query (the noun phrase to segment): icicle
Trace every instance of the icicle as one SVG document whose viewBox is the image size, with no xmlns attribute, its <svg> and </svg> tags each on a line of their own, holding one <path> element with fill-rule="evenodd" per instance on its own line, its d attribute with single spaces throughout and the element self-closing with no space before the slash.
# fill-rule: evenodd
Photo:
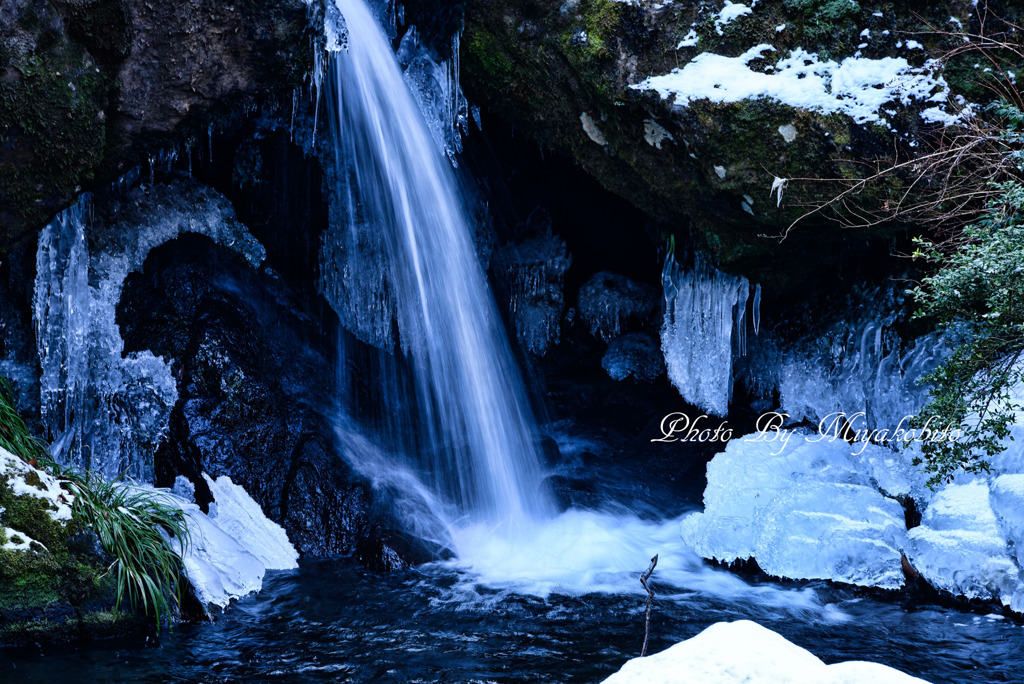
<svg viewBox="0 0 1024 684">
<path fill-rule="evenodd" d="M 752 307 L 752 325 L 756 336 L 759 335 L 760 315 L 761 289 L 761 285 L 757 284 L 755 287 L 755 292 Z"/>
<path fill-rule="evenodd" d="M 727 275 L 704 263 L 700 257 L 696 257 L 694 268 L 682 274 L 671 253 L 662 272 L 666 302 L 665 315 L 662 330 L 662 345 L 669 377 L 685 400 L 717 416 L 726 416 L 732 395 L 734 351 L 745 354 L 744 318 L 749 284 L 745 278 Z"/>
</svg>

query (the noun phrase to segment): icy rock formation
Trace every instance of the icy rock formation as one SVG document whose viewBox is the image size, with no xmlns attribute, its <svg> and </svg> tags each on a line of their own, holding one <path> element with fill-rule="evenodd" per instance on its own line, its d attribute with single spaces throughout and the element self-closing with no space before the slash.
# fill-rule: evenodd
<svg viewBox="0 0 1024 684">
<path fill-rule="evenodd" d="M 212 190 L 191 182 L 177 181 L 171 184 L 136 188 L 111 207 L 102 221 L 88 221 L 88 198 L 57 217 L 40 233 L 33 305 L 41 369 L 41 415 L 56 457 L 63 462 L 88 467 L 111 479 L 124 472 L 141 482 L 152 479 L 152 455 L 166 433 L 170 411 L 177 398 L 176 384 L 167 361 L 147 351 L 124 354 L 124 344 L 115 315 L 123 284 L 129 273 L 140 270 L 150 250 L 185 233 L 200 233 L 243 254 L 254 266 L 264 259 L 264 250 L 235 218 L 229 202 Z"/>
<path fill-rule="evenodd" d="M 166 499 L 183 510 L 187 515 L 191 543 L 182 557 L 187 576 L 203 606 L 225 608 L 232 600 L 260 590 L 266 570 L 295 568 L 297 556 L 282 528 L 266 518 L 259 507 L 243 489 L 224 477 L 214 480 L 204 473 L 204 477 L 217 497 L 208 516 L 190 499 L 182 495 L 185 488 L 179 485 L 172 491 L 160 490 Z M 180 555 L 181 549 L 176 540 L 172 541 Z"/>
<path fill-rule="evenodd" d="M 462 152 L 462 135 L 469 133 L 470 108 L 459 84 L 460 52 L 460 34 L 456 33 L 451 43 L 452 58 L 441 62 L 421 41 L 416 27 L 410 27 L 403 38 L 398 49 L 397 58 L 403 70 L 403 77 L 427 123 L 431 134 L 441 151 L 449 157 L 453 164 L 457 165 L 457 155 Z"/>
<path fill-rule="evenodd" d="M 734 440 L 708 464 L 705 511 L 685 518 L 682 523 L 683 538 L 700 556 L 729 563 L 754 557 L 765 572 L 779 577 L 832 580 L 856 585 L 895 588 L 902 586 L 901 553 L 906 544 L 904 512 L 900 504 L 877 491 L 862 457 L 852 456 L 853 446 L 841 440 L 814 440 L 818 437 L 793 432 L 787 444 L 779 441 L 757 441 L 757 433 Z M 886 449 L 873 445 L 856 445 L 879 458 Z"/>
<path fill-rule="evenodd" d="M 706 264 L 698 256 L 692 269 L 683 271 L 670 253 L 666 260 L 662 276 L 665 300 L 665 310 L 661 339 L 669 378 L 686 401 L 716 416 L 725 416 L 732 398 L 733 376 L 733 355 L 745 353 L 745 315 L 749 286 L 745 278 L 727 275 Z"/>
<path fill-rule="evenodd" d="M 750 620 L 715 623 L 699 634 L 656 654 L 627 661 L 618 672 L 605 680 L 603 684 L 674 684 L 680 682 L 772 684 L 844 684 L 869 681 L 875 684 L 926 684 L 921 680 L 881 664 L 863 661 L 849 661 L 827 665 L 811 653 L 772 631 Z"/>
<path fill-rule="evenodd" d="M 613 380 L 620 381 L 631 378 L 638 381 L 651 382 L 665 373 L 665 367 L 661 352 L 656 342 L 647 333 L 630 333 L 614 338 L 601 360 L 602 367 Z"/>
<path fill-rule="evenodd" d="M 641 322 L 653 314 L 657 307 L 657 293 L 650 285 L 638 283 L 623 276 L 608 272 L 599 272 L 591 277 L 581 288 L 578 297 L 578 310 L 581 318 L 593 335 L 607 343 L 613 340 L 625 331 L 628 322 Z"/>
<path fill-rule="evenodd" d="M 550 348 L 559 341 L 561 320 L 565 304 L 564 295 L 564 276 L 571 263 L 564 241 L 547 229 L 520 242 L 504 246 L 496 255 L 496 267 L 509 291 L 511 312 L 518 340 L 523 348 L 536 357 L 544 356 Z"/>
<path fill-rule="evenodd" d="M 922 516 L 921 525 L 910 530 L 907 555 L 912 564 L 930 584 L 955 595 L 973 599 L 998 600 L 1008 605 L 1018 585 L 1019 570 L 1009 555 L 1009 550 L 990 502 L 988 485 L 981 480 L 967 484 L 947 486 L 936 493 Z M 1002 489 L 1002 503 L 1008 503 L 1007 491 Z"/>
</svg>

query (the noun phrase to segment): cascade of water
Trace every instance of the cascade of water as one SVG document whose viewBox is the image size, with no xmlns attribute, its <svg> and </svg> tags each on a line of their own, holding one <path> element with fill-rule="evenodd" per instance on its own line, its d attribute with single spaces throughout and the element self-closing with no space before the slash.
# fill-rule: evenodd
<svg viewBox="0 0 1024 684">
<path fill-rule="evenodd" d="M 671 253 L 666 260 L 662 278 L 666 304 L 661 337 L 669 378 L 686 401 L 717 416 L 725 416 L 732 398 L 734 349 L 741 354 L 745 353 L 745 312 L 750 283 L 744 278 L 725 274 L 706 264 L 698 256 L 692 269 L 683 272 Z"/>
<path fill-rule="evenodd" d="M 325 250 L 348 256 L 329 265 L 334 278 L 374 284 L 369 294 L 386 303 L 360 329 L 366 339 L 384 348 L 395 338 L 411 364 L 422 426 L 421 450 L 427 458 L 425 477 L 474 519 L 522 521 L 547 515 L 551 507 L 542 488 L 533 417 L 499 316 L 474 248 L 473 236 L 449 161 L 442 155 L 400 71 L 392 47 L 363 0 L 335 0 L 350 37 L 347 50 L 332 53 L 331 126 L 337 157 L 335 176 L 347 209 L 344 226 L 329 233 Z M 324 290 L 343 318 L 357 314 L 351 302 L 337 301 L 344 286 Z M 375 259 L 360 259 L 353 250 L 380 251 Z"/>
</svg>

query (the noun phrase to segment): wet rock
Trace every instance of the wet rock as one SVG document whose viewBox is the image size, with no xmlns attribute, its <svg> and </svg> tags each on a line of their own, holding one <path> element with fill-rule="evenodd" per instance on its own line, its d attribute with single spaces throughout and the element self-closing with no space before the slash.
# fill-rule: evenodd
<svg viewBox="0 0 1024 684">
<path fill-rule="evenodd" d="M 661 349 L 651 336 L 645 333 L 630 333 L 616 338 L 609 346 L 601 361 L 601 365 L 611 378 L 617 381 L 622 381 L 630 378 L 642 382 L 652 382 L 665 374 L 665 364 Z"/>
<path fill-rule="evenodd" d="M 386 507 L 377 506 L 372 487 L 337 454 L 334 423 L 333 344 L 321 330 L 325 324 L 277 278 L 254 270 L 240 257 L 198 236 L 185 236 L 152 252 L 142 273 L 129 277 L 117 314 L 129 349 L 144 347 L 173 360 L 180 398 L 172 414 L 169 436 L 156 455 L 157 484 L 169 487 L 180 474 L 195 484 L 197 504 L 207 509 L 212 497 L 201 475 L 229 476 L 259 504 L 267 516 L 284 527 L 297 551 L 315 556 L 352 554 L 361 545 L 374 544 L 377 531 L 398 528 Z"/>
<path fill-rule="evenodd" d="M 561 463 L 562 457 L 557 442 L 551 437 L 545 436 L 540 441 L 540 453 L 542 457 L 544 465 L 549 468 L 555 467 Z"/>
</svg>

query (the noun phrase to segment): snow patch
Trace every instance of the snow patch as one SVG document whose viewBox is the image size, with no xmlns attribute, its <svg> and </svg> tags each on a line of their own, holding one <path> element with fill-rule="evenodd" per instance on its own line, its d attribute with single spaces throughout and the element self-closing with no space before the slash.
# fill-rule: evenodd
<svg viewBox="0 0 1024 684">
<path fill-rule="evenodd" d="M 47 513 L 51 519 L 64 524 L 72 518 L 71 505 L 74 499 L 73 495 L 62 488 L 58 479 L 44 471 L 33 467 L 0 446 L 0 478 L 5 480 L 15 496 L 30 496 L 49 502 Z M 27 478 L 37 480 L 38 484 L 29 484 Z"/>
<path fill-rule="evenodd" d="M 863 661 L 850 661 L 828 665 L 808 651 L 794 644 L 778 634 L 752 621 L 741 620 L 733 622 L 720 622 L 710 626 L 698 635 L 656 654 L 627 661 L 620 670 L 605 680 L 603 684 L 673 684 L 680 682 L 771 684 L 844 684 L 869 681 L 875 684 L 928 684 L 922 680 L 881 664 Z"/>
<path fill-rule="evenodd" d="M 759 44 L 735 58 L 703 52 L 684 66 L 664 75 L 653 76 L 631 87 L 640 90 L 651 90 L 683 107 L 696 100 L 731 103 L 747 99 L 772 99 L 793 107 L 824 113 L 844 113 L 859 123 L 880 121 L 879 111 L 885 103 L 894 102 L 906 105 L 916 102 L 945 103 L 948 97 L 948 88 L 936 62 L 930 61 L 922 67 L 913 67 L 903 58 L 886 57 L 878 59 L 850 57 L 840 62 L 819 59 L 819 55 L 797 48 L 763 72 L 754 70 L 748 65 L 776 49 L 771 45 Z"/>
</svg>

